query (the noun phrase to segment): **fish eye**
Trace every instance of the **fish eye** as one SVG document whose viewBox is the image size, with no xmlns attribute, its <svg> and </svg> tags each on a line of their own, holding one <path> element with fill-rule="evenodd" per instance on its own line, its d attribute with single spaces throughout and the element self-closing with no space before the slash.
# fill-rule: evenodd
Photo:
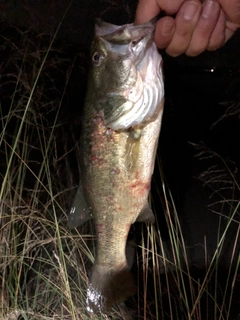
<svg viewBox="0 0 240 320">
<path fill-rule="evenodd" d="M 103 59 L 104 58 L 102 54 L 98 52 L 94 52 L 92 56 L 92 60 L 95 65 L 99 66 L 101 63 L 101 62 Z"/>
</svg>

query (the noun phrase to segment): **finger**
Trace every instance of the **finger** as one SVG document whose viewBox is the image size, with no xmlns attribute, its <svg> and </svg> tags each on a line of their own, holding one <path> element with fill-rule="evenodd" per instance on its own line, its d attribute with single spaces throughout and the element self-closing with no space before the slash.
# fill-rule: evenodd
<svg viewBox="0 0 240 320">
<path fill-rule="evenodd" d="M 240 26 L 240 25 L 227 21 L 226 22 L 225 37 L 225 42 L 229 40 L 235 32 Z"/>
<path fill-rule="evenodd" d="M 136 25 L 141 24 L 148 22 L 153 18 L 159 14 L 161 10 L 156 0 L 139 0 L 136 12 L 135 20 L 134 24 L 135 22 Z"/>
<path fill-rule="evenodd" d="M 167 16 L 162 18 L 158 21 L 158 22 L 156 26 L 155 36 L 154 39 L 158 48 L 162 49 L 167 47 L 170 43 L 172 40 L 175 28 L 175 19 L 171 17 Z"/>
<path fill-rule="evenodd" d="M 201 12 L 201 5 L 200 1 L 194 0 L 189 1 L 185 1 L 179 10 L 176 16 L 176 25 L 175 30 L 172 41 L 167 48 L 166 51 L 169 55 L 177 56 L 185 52 L 188 47 L 191 40 L 192 34 L 200 16 Z"/>
<path fill-rule="evenodd" d="M 220 13 L 220 6 L 218 2 L 214 0 L 207 0 L 203 3 L 203 7 L 202 12 L 195 29 L 192 35 L 192 38 L 189 46 L 187 50 L 186 49 L 186 54 L 190 56 L 195 56 L 206 50 L 212 33 L 215 27 L 218 20 L 218 17 Z"/>
<path fill-rule="evenodd" d="M 179 10 L 181 6 L 186 0 L 156 0 L 163 11 L 169 15 L 171 15 L 176 14 Z"/>
<path fill-rule="evenodd" d="M 239 25 L 240 28 L 240 1 L 238 0 L 218 0 L 224 12 L 226 13 L 227 19 L 228 20 L 234 23 Z"/>
<path fill-rule="evenodd" d="M 219 15 L 217 23 L 211 35 L 210 41 L 209 41 L 208 45 L 207 50 L 211 51 L 215 50 L 219 48 L 225 44 L 225 32 L 226 20 L 226 16 L 222 9 Z"/>
<path fill-rule="evenodd" d="M 169 15 L 177 13 L 179 9 L 183 2 L 187 1 L 185 0 L 155 0 L 139 0 L 136 12 L 135 20 L 135 24 L 140 24 L 145 23 L 149 21 L 160 13 L 162 10 Z"/>
</svg>

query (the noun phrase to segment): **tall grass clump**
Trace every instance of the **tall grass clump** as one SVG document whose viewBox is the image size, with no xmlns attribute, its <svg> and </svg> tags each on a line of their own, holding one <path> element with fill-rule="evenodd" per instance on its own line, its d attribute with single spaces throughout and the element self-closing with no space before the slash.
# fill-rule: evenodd
<svg viewBox="0 0 240 320">
<path fill-rule="evenodd" d="M 2 49 L 0 89 L 1 93 L 0 119 L 1 123 L 0 142 L 0 209 L 1 221 L 0 225 L 1 255 L 0 284 L 1 290 L 0 319 L 85 319 L 83 305 L 87 279 L 86 266 L 93 258 L 88 246 L 93 240 L 92 233 L 87 232 L 70 234 L 66 227 L 66 215 L 78 178 L 76 165 L 75 172 L 70 170 L 76 152 L 74 135 L 66 119 L 66 113 L 73 88 L 71 82 L 76 67 L 80 78 L 78 85 L 85 82 L 80 77 L 86 78 L 87 65 L 85 55 L 78 53 L 65 43 L 60 43 L 52 36 L 45 34 L 35 34 L 31 29 L 23 31 L 8 25 L 4 30 L 6 35 L 1 37 Z M 81 103 L 75 107 L 81 109 Z"/>
<path fill-rule="evenodd" d="M 240 261 L 240 223 L 238 169 L 233 162 L 224 160 L 220 155 L 203 145 L 193 145 L 199 151 L 196 156 L 198 162 L 207 161 L 207 168 L 197 177 L 193 178 L 185 199 L 185 204 L 182 212 L 177 211 L 173 198 L 161 170 L 162 188 L 157 187 L 161 199 L 169 235 L 167 239 L 162 236 L 160 223 L 147 227 L 147 240 L 142 243 L 141 247 L 142 269 L 140 275 L 144 284 L 144 319 L 220 319 L 240 319 L 239 297 L 240 289 L 239 279 Z M 209 158 L 213 163 L 209 167 Z M 159 208 L 154 209 L 159 213 Z M 159 161 L 158 166 L 162 167 Z"/>
</svg>

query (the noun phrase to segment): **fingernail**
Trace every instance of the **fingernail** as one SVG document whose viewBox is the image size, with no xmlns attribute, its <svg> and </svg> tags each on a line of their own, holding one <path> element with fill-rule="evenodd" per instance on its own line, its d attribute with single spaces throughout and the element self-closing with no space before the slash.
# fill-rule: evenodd
<svg viewBox="0 0 240 320">
<path fill-rule="evenodd" d="M 173 23 L 169 21 L 166 21 L 162 26 L 161 34 L 164 36 L 168 36 L 172 34 L 174 29 L 173 27 Z"/>
<path fill-rule="evenodd" d="M 196 13 L 198 9 L 198 4 L 195 2 L 188 2 L 185 4 L 184 19 L 187 20 L 192 20 Z"/>
<path fill-rule="evenodd" d="M 205 5 L 204 4 L 201 16 L 206 19 L 210 17 L 213 13 L 214 7 L 216 7 L 217 9 L 218 3 L 216 1 L 208 0 L 206 0 Z"/>
</svg>

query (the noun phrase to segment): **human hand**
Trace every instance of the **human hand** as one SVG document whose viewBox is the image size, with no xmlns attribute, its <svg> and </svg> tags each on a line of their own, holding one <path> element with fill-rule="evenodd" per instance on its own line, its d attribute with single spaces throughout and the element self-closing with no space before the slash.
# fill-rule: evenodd
<svg viewBox="0 0 240 320">
<path fill-rule="evenodd" d="M 135 23 L 139 24 L 147 22 L 157 15 L 163 10 L 169 15 L 162 18 L 157 22 L 155 34 L 155 42 L 159 48 L 165 48 L 167 53 L 173 56 L 177 56 L 184 53 L 190 56 L 195 56 L 206 50 L 214 50 L 224 45 L 240 25 L 240 0 L 206 0 L 202 3 L 198 0 L 139 0 L 136 16 Z M 176 14 L 174 19 L 171 15 Z"/>
</svg>

